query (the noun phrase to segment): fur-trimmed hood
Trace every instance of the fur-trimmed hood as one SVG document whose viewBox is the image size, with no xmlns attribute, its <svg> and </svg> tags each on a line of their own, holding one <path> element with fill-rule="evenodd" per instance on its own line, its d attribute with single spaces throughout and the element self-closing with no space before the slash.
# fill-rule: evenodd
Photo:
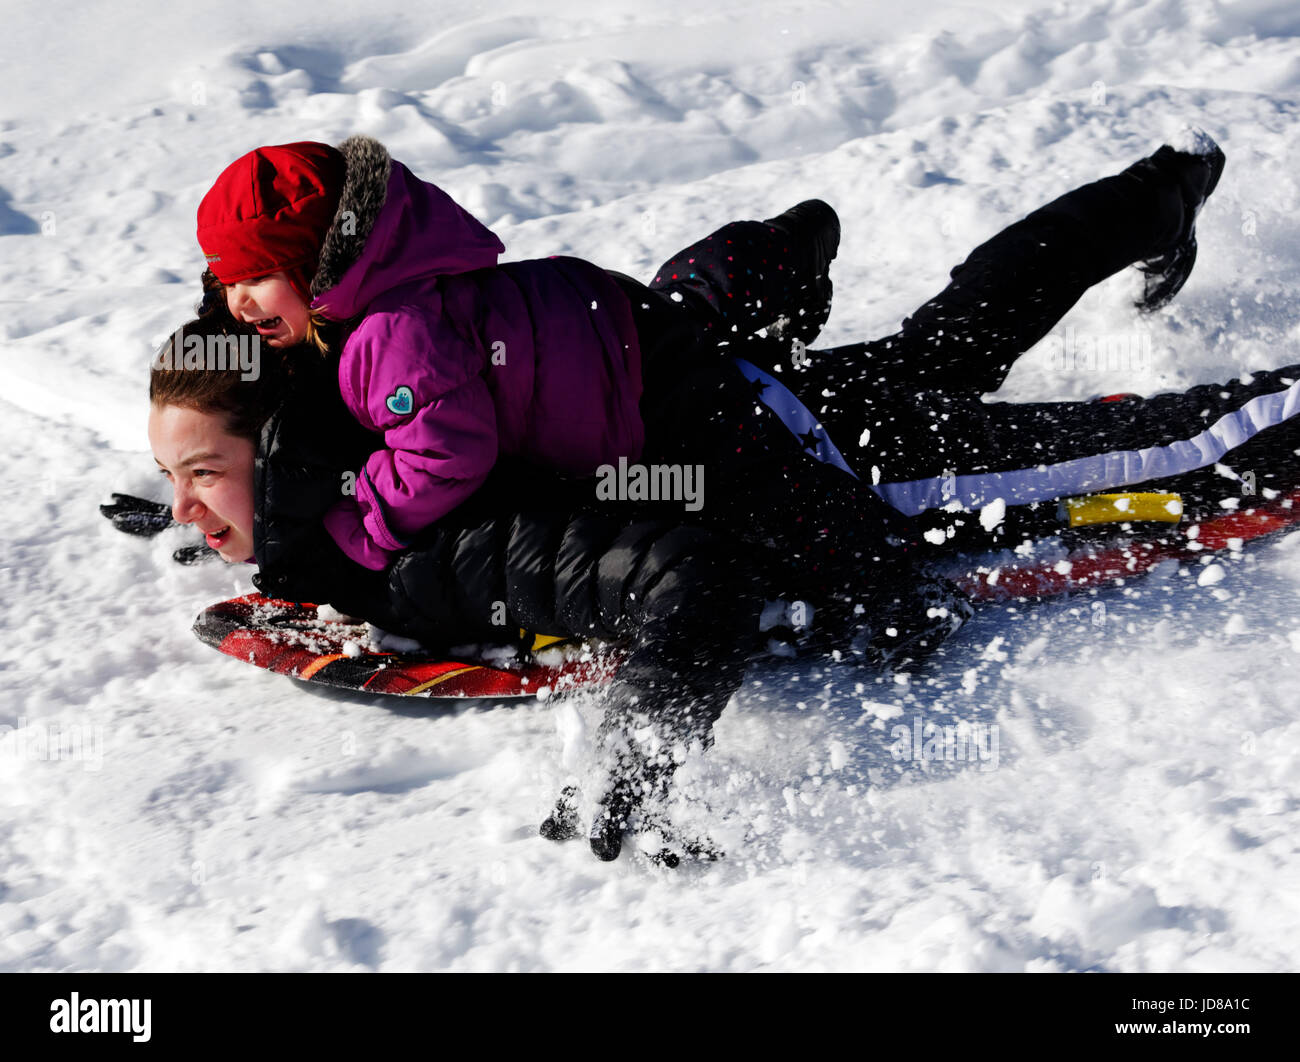
<svg viewBox="0 0 1300 1062">
<path fill-rule="evenodd" d="M 594 264 L 568 255 L 499 264 L 504 244 L 436 185 L 420 180 L 370 137 L 352 136 L 337 147 L 347 165 L 337 211 L 323 241 L 310 306 L 328 320 L 347 323 L 337 365 L 339 393 L 356 421 L 385 442 L 368 457 L 351 494 L 327 513 L 324 524 L 337 545 L 362 566 L 379 571 L 420 533 L 475 494 L 502 455 L 522 456 L 543 467 L 584 475 L 624 457 L 635 460 L 642 450 L 640 341 L 628 297 L 611 275 Z"/>
<path fill-rule="evenodd" d="M 359 256 L 385 202 L 391 163 L 390 155 L 380 142 L 370 137 L 354 135 L 336 146 L 344 158 L 346 167 L 344 185 L 336 212 L 321 249 L 316 272 L 309 287 L 313 298 L 336 285 L 349 267 Z"/>
<path fill-rule="evenodd" d="M 460 273 L 496 265 L 504 246 L 496 236 L 435 185 L 418 179 L 401 163 L 393 159 L 381 143 L 370 137 L 355 134 L 336 146 L 346 162 L 346 177 L 335 216 L 323 242 L 318 265 L 310 286 L 314 308 L 339 321 L 362 313 L 376 296 L 399 285 L 423 277 Z"/>
</svg>

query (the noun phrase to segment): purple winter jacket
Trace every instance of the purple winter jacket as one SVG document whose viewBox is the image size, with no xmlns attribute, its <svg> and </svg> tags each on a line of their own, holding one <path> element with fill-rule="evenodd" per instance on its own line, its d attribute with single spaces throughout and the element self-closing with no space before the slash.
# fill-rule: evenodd
<svg viewBox="0 0 1300 1062">
<path fill-rule="evenodd" d="M 643 450 L 640 349 L 627 297 L 605 270 L 581 259 L 563 256 L 497 265 L 503 243 L 434 184 L 417 179 L 402 163 L 392 160 L 385 199 L 359 257 L 334 285 L 310 304 L 334 321 L 365 315 L 344 342 L 337 371 L 343 401 L 363 426 L 383 436 L 386 448 L 373 452 L 359 475 L 355 493 L 325 514 L 326 529 L 349 557 L 368 568 L 381 569 L 419 532 L 465 500 L 483 483 L 499 454 L 520 455 L 554 469 L 586 475 L 622 456 L 634 461 Z"/>
</svg>

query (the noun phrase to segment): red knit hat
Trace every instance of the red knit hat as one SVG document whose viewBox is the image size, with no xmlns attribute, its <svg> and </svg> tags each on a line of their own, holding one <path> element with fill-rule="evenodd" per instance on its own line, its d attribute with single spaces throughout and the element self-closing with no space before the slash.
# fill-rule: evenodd
<svg viewBox="0 0 1300 1062">
<path fill-rule="evenodd" d="M 310 294 L 301 280 L 314 274 L 323 240 L 333 220 L 344 182 L 346 166 L 342 153 L 326 144 L 309 141 L 258 148 L 236 160 L 222 172 L 199 206 L 197 237 L 210 269 L 224 285 L 278 271 L 287 271 L 296 290 L 309 302 Z"/>
</svg>

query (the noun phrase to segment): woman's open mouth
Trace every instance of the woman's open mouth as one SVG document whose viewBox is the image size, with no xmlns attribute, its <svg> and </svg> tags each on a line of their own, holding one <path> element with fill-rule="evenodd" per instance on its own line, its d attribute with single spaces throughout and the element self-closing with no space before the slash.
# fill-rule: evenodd
<svg viewBox="0 0 1300 1062">
<path fill-rule="evenodd" d="M 229 525 L 214 532 L 205 532 L 205 540 L 210 548 L 218 551 L 230 535 L 231 529 Z"/>
</svg>

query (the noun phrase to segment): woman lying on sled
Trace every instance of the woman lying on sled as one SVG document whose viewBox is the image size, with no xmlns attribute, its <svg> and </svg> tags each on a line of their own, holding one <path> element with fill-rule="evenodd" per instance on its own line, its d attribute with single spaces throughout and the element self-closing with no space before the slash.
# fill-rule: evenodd
<svg viewBox="0 0 1300 1062">
<path fill-rule="evenodd" d="M 151 444 L 175 491 L 175 519 L 199 526 L 229 559 L 254 559 L 257 586 L 268 595 L 328 603 L 430 646 L 500 641 L 502 605 L 507 629 L 596 638 L 626 645 L 627 658 L 606 694 L 600 737 L 605 771 L 589 836 L 595 854 L 609 860 L 667 792 L 672 773 L 688 750 L 710 746 L 713 724 L 741 682 L 747 661 L 770 638 L 776 599 L 810 604 L 816 645 L 849 648 L 879 666 L 929 653 L 971 613 L 952 585 L 928 572 L 920 524 L 996 503 L 1025 507 L 1080 493 L 1151 484 L 1196 489 L 1220 460 L 1250 468 L 1261 493 L 1298 482 L 1300 366 L 1180 393 L 1102 402 L 983 403 L 979 393 L 996 388 L 1015 357 L 1041 338 L 1088 286 L 1128 264 L 1142 263 L 1158 297 L 1187 278 L 1196 210 L 1217 179 L 1222 155 L 1162 149 L 1119 174 L 1065 194 L 976 249 L 941 293 L 884 340 L 816 352 L 771 337 L 746 341 L 742 358 L 712 334 L 647 355 L 646 443 L 637 463 L 703 467 L 703 505 L 691 512 L 678 500 L 601 499 L 590 476 L 544 473 L 517 460 L 500 461 L 481 489 L 419 534 L 382 570 L 352 563 L 320 520 L 377 445 L 341 399 L 334 366 L 313 351 L 291 351 L 258 379 L 158 365 L 151 376 Z M 219 301 L 182 332 L 221 335 L 240 330 Z M 636 305 L 642 314 L 684 314 L 671 292 Z M 544 827 L 550 836 L 573 835 L 572 807 L 563 803 Z"/>
</svg>

